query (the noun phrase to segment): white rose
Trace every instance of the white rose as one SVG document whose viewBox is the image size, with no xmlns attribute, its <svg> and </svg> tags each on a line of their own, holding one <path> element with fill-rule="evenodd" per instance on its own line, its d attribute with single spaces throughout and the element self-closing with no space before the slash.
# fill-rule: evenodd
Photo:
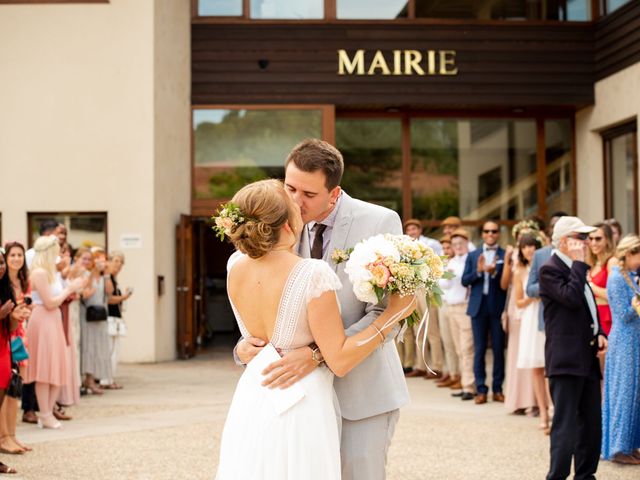
<svg viewBox="0 0 640 480">
<path fill-rule="evenodd" d="M 379 302 L 375 293 L 373 285 L 368 281 L 361 281 L 354 284 L 354 293 L 359 300 L 365 302 L 376 304 Z"/>
</svg>

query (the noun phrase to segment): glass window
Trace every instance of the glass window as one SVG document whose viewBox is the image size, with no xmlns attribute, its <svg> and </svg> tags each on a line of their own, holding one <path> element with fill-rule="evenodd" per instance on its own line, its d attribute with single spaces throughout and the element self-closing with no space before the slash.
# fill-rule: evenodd
<svg viewBox="0 0 640 480">
<path fill-rule="evenodd" d="M 250 17 L 253 19 L 322 19 L 324 16 L 324 0 L 251 0 L 250 7 Z"/>
<path fill-rule="evenodd" d="M 401 121 L 397 119 L 336 119 L 336 146 L 343 154 L 345 165 L 345 169 L 342 186 L 348 194 L 362 200 L 382 205 L 396 211 L 402 216 L 402 134 Z"/>
<path fill-rule="evenodd" d="M 446 1 L 436 0 L 416 0 L 416 18 L 452 18 L 488 20 L 492 19 L 505 20 L 558 20 L 585 21 L 590 19 L 591 7 L 591 0 L 499 0 L 485 1 L 451 0 Z"/>
<path fill-rule="evenodd" d="M 606 193 L 606 218 L 615 218 L 621 223 L 623 232 L 638 232 L 637 215 L 638 198 L 637 181 L 637 165 L 638 161 L 637 144 L 637 134 L 635 124 L 626 127 L 627 131 L 623 131 L 610 136 L 605 134 L 605 168 L 607 181 L 605 185 Z"/>
<path fill-rule="evenodd" d="M 613 12 L 624 5 L 630 2 L 632 0 L 605 0 L 605 7 L 606 9 L 604 13 L 609 14 Z"/>
<path fill-rule="evenodd" d="M 425 220 L 436 220 L 451 216 L 458 216 L 465 220 L 478 220 L 489 218 L 508 220 L 519 219 L 538 212 L 536 160 L 536 126 L 534 120 L 450 120 L 416 119 L 411 122 L 412 192 L 413 216 Z"/>
<path fill-rule="evenodd" d="M 265 178 L 282 178 L 284 174 L 284 162 L 290 150 L 303 139 L 311 137 L 322 138 L 322 111 L 313 109 L 305 110 L 286 109 L 281 110 L 241 109 L 195 109 L 193 113 L 194 143 L 194 157 L 193 194 L 195 199 L 228 199 L 238 190 L 248 183 Z"/>
<path fill-rule="evenodd" d="M 198 0 L 198 16 L 243 16 L 243 0 Z"/>
<path fill-rule="evenodd" d="M 558 211 L 573 213 L 573 189 L 574 191 L 572 172 L 572 133 L 570 120 L 563 119 L 545 121 L 546 180 L 546 205 L 548 214 Z"/>
<path fill-rule="evenodd" d="M 31 247 L 38 237 L 40 225 L 44 220 L 53 219 L 65 225 L 67 229 L 67 242 L 70 246 L 73 253 L 78 248 L 82 246 L 88 247 L 97 246 L 107 249 L 107 213 L 102 212 L 94 213 L 96 212 L 64 213 L 57 212 L 52 213 L 28 213 L 29 236 L 29 244 Z"/>
<path fill-rule="evenodd" d="M 337 19 L 386 19 L 407 18 L 408 14 L 408 0 L 337 0 Z"/>
</svg>

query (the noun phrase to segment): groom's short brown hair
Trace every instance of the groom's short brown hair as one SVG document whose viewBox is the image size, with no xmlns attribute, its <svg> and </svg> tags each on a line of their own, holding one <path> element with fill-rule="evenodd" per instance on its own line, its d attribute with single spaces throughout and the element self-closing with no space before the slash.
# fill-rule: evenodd
<svg viewBox="0 0 640 480">
<path fill-rule="evenodd" d="M 306 139 L 294 147 L 288 156 L 285 165 L 285 169 L 292 162 L 299 169 L 305 172 L 314 172 L 320 170 L 325 174 L 326 180 L 325 184 L 328 191 L 332 190 L 340 184 L 344 169 L 344 163 L 342 155 L 337 148 L 325 141 L 317 139 Z"/>
</svg>

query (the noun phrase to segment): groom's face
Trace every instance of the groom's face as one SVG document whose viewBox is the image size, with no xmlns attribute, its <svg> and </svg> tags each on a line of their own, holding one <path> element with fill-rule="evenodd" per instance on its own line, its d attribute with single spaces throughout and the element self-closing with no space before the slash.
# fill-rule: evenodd
<svg viewBox="0 0 640 480">
<path fill-rule="evenodd" d="M 300 206 L 302 219 L 305 224 L 311 221 L 319 222 L 325 219 L 333 209 L 340 193 L 340 186 L 336 187 L 329 192 L 326 187 L 326 177 L 323 171 L 319 170 L 312 172 L 306 172 L 301 170 L 292 162 L 286 167 L 285 176 L 285 186 L 287 191 L 296 203 Z"/>
</svg>

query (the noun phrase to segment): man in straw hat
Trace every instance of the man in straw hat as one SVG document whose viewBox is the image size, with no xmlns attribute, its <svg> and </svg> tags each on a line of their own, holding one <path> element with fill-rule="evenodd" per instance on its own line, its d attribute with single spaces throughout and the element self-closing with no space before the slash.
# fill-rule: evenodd
<svg viewBox="0 0 640 480">
<path fill-rule="evenodd" d="M 557 221 L 554 227 L 552 241 L 555 248 L 553 256 L 541 267 L 539 278 L 540 296 L 543 303 L 546 340 L 545 349 L 545 366 L 555 410 L 551 431 L 550 454 L 550 467 L 546 480 L 566 479 L 570 473 L 572 458 L 575 457 L 575 479 L 593 479 L 598 466 L 601 440 L 601 413 L 600 366 L 597 356 L 606 353 L 607 340 L 600 327 L 595 299 L 587 281 L 587 272 L 590 267 L 585 261 L 588 233 L 597 229 L 586 225 L 578 217 L 564 216 Z"/>
</svg>

